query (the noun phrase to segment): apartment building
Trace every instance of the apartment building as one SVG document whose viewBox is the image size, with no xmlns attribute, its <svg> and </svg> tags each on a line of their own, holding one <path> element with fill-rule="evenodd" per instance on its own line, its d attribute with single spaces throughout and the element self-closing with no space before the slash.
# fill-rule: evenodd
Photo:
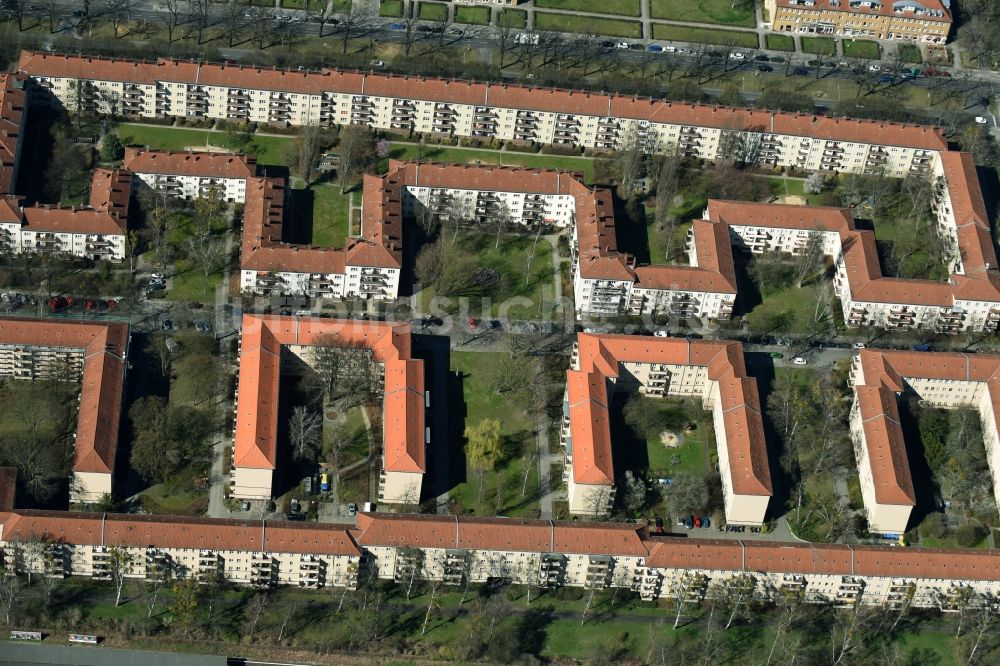
<svg viewBox="0 0 1000 666">
<path fill-rule="evenodd" d="M 128 579 L 188 577 L 207 583 L 217 579 L 255 587 L 357 587 L 359 571 L 370 567 L 379 578 L 406 583 L 411 579 L 436 581 L 454 586 L 498 580 L 544 588 L 573 587 L 630 589 L 646 600 L 678 599 L 697 604 L 714 588 L 739 586 L 760 601 L 789 596 L 808 602 L 850 607 L 857 603 L 893 608 L 905 605 L 951 611 L 988 602 L 1000 592 L 1000 556 L 989 550 L 899 548 L 859 545 L 788 543 L 765 541 L 661 538 L 648 533 L 645 525 L 404 514 L 360 513 L 355 526 L 328 524 L 14 510 L 13 505 L 14 470 L 0 468 L 0 563 L 8 572 L 112 579 L 112 556 L 125 563 L 122 571 Z"/>
<path fill-rule="evenodd" d="M 917 41 L 930 44 L 944 44 L 947 40 L 952 24 L 950 0 L 766 0 L 765 6 L 771 18 L 772 31 L 884 40 Z"/>
<path fill-rule="evenodd" d="M 81 386 L 70 489 L 71 502 L 94 502 L 111 491 L 124 393 L 126 362 L 129 341 L 128 324 L 36 319 L 6 318 L 0 321 L 0 377 L 30 381 L 43 377 L 71 375 L 78 378 Z"/>
<path fill-rule="evenodd" d="M 96 260 L 122 261 L 125 257 L 127 220 L 131 191 L 131 177 L 125 170 L 96 169 L 94 173 L 88 205 L 76 207 L 49 205 L 23 206 L 23 199 L 14 194 L 22 145 L 23 128 L 27 115 L 24 87 L 26 80 L 23 76 L 0 74 L 0 248 L 13 253 L 27 252 L 64 254 Z"/>
<path fill-rule="evenodd" d="M 430 428 L 425 426 L 425 409 L 430 406 L 430 395 L 425 392 L 423 361 L 412 357 L 409 324 L 294 317 L 263 316 L 244 314 L 241 332 L 239 374 L 235 412 L 233 463 L 231 477 L 231 493 L 236 498 L 271 499 L 274 472 L 278 459 L 278 403 L 281 372 L 292 354 L 307 365 L 312 362 L 312 348 L 318 345 L 369 349 L 380 375 L 383 416 L 382 464 L 378 496 L 381 503 L 418 503 L 425 471 L 425 450 L 430 441 Z"/>
<path fill-rule="evenodd" d="M 562 145 L 608 151 L 635 144 L 650 152 L 667 152 L 711 160 L 721 156 L 749 164 L 817 170 L 856 172 L 876 170 L 898 177 L 928 169 L 936 153 L 948 150 L 942 131 L 927 127 L 719 107 L 577 91 L 331 70 L 309 71 L 268 69 L 164 59 L 148 62 L 61 55 L 23 51 L 18 69 L 32 80 L 32 101 L 71 108 L 86 104 L 96 111 L 136 118 L 211 118 L 292 125 L 321 124 L 359 124 L 382 130 Z"/>
<path fill-rule="evenodd" d="M 245 203 L 248 180 L 256 176 L 256 157 L 222 153 L 158 151 L 145 150 L 136 148 L 126 148 L 122 167 L 132 173 L 136 182 L 173 197 L 190 200 L 213 194 L 231 203 Z"/>
<path fill-rule="evenodd" d="M 897 404 L 898 397 L 916 395 L 927 406 L 943 408 L 973 408 L 978 410 L 984 434 L 984 442 L 997 500 L 1000 507 L 1000 451 L 997 420 L 1000 411 L 1000 356 L 978 354 L 906 352 L 863 350 L 852 361 L 851 381 L 856 391 L 849 421 L 860 476 L 862 493 L 870 527 L 874 531 L 901 533 L 905 531 L 911 511 L 916 502 Z"/>
<path fill-rule="evenodd" d="M 610 508 L 621 473 L 615 474 L 610 418 L 615 393 L 639 392 L 651 396 L 680 396 L 700 398 L 703 408 L 712 412 L 727 523 L 757 526 L 763 522 L 772 491 L 758 392 L 755 380 L 746 374 L 740 343 L 634 336 L 579 333 L 567 377 L 561 438 L 564 449 L 564 479 L 567 483 L 570 512 L 578 514 L 600 515 Z"/>
</svg>

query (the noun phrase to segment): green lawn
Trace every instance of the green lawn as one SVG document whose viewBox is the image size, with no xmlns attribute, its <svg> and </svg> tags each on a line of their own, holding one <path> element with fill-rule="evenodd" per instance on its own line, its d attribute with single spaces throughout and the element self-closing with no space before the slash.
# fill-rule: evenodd
<svg viewBox="0 0 1000 666">
<path fill-rule="evenodd" d="M 361 406 L 357 406 L 350 409 L 345 418 L 342 427 L 342 433 L 346 440 L 344 447 L 340 456 L 340 465 L 344 466 L 364 458 L 370 450 L 368 432 Z"/>
<path fill-rule="evenodd" d="M 141 493 L 140 500 L 143 507 L 147 512 L 169 515 L 202 515 L 206 512 L 208 504 L 208 491 L 199 491 L 194 489 L 191 475 L 185 475 L 177 484 L 185 487 L 173 487 L 163 483 L 152 486 Z"/>
<path fill-rule="evenodd" d="M 794 41 L 793 36 L 778 34 L 768 34 L 765 39 L 767 48 L 773 50 L 788 51 L 790 52 L 795 50 Z"/>
<path fill-rule="evenodd" d="M 920 49 L 917 45 L 909 44 L 900 44 L 898 47 L 898 55 L 900 60 L 904 62 L 919 64 L 923 62 L 922 55 Z"/>
<path fill-rule="evenodd" d="M 312 240 L 312 245 L 327 247 L 345 247 L 348 234 L 348 225 L 349 195 L 341 195 L 339 185 L 329 184 L 315 185 L 311 188 L 314 194 Z"/>
<path fill-rule="evenodd" d="M 535 0 L 534 6 L 539 9 L 555 9 L 571 11 L 610 14 L 639 17 L 641 13 L 639 0 Z"/>
<path fill-rule="evenodd" d="M 281 6 L 284 8 L 306 10 L 317 12 L 322 11 L 326 6 L 326 0 L 281 0 Z M 350 10 L 351 4 L 350 0 L 333 0 L 333 7 L 332 11 L 336 13 L 344 13 Z"/>
<path fill-rule="evenodd" d="M 498 248 L 495 244 L 495 233 L 489 234 L 462 230 L 455 241 L 461 256 L 473 255 L 477 265 L 496 271 L 500 277 L 500 285 L 492 297 L 482 300 L 476 295 L 468 295 L 469 313 L 476 316 L 492 317 L 503 316 L 515 319 L 542 319 L 553 304 L 555 275 L 552 260 L 553 247 L 546 239 L 538 242 L 527 280 L 528 258 L 534 238 L 529 235 L 504 234 Z M 433 286 L 427 286 L 418 295 L 423 311 L 429 311 L 429 303 L 437 296 Z M 446 243 L 451 244 L 451 235 L 449 231 Z M 457 305 L 457 297 L 452 297 L 452 304 Z"/>
<path fill-rule="evenodd" d="M 521 492 L 526 460 L 521 458 L 535 446 L 533 429 L 520 402 L 514 400 L 510 393 L 498 394 L 493 388 L 495 369 L 500 365 L 505 354 L 496 352 L 451 352 L 450 371 L 461 376 L 463 406 L 453 403 L 450 409 L 464 415 L 464 425 L 473 425 L 484 419 L 498 419 L 508 456 L 498 469 L 486 476 L 484 496 L 485 513 L 518 516 L 537 508 L 537 504 L 522 497 Z M 475 506 L 478 498 L 478 489 L 473 470 L 467 469 L 465 482 L 459 484 L 449 491 L 451 498 L 467 509 Z M 537 463 L 528 473 L 528 491 L 525 495 L 530 498 L 537 487 Z M 500 512 L 495 512 L 497 486 L 502 487 L 503 499 L 500 504 Z M 463 446 L 463 442 L 452 442 L 451 446 L 457 448 Z"/>
<path fill-rule="evenodd" d="M 504 25 L 514 28 L 522 29 L 527 26 L 527 12 L 523 10 L 509 9 L 502 9 L 500 15 L 499 22 Z"/>
<path fill-rule="evenodd" d="M 154 149 L 166 150 L 203 149 L 207 147 L 223 148 L 256 156 L 258 164 L 265 166 L 291 166 L 290 153 L 294 137 L 254 135 L 250 137 L 231 132 L 186 128 L 151 126 L 122 123 L 118 128 L 120 138 L 125 145 L 144 146 Z"/>
<path fill-rule="evenodd" d="M 699 404 L 694 400 L 685 400 L 667 399 L 672 404 L 679 402 L 684 405 L 686 411 L 698 425 L 692 432 L 675 432 L 680 438 L 680 444 L 674 448 L 667 447 L 656 433 L 649 433 L 647 440 L 647 449 L 650 477 L 654 478 L 671 476 L 680 473 L 696 476 L 703 476 L 708 470 L 706 463 L 708 459 L 706 448 L 710 446 L 714 448 L 714 436 L 708 431 L 710 419 L 706 420 Z"/>
<path fill-rule="evenodd" d="M 804 189 L 804 180 L 797 178 L 767 177 L 772 186 L 772 191 L 774 195 L 779 196 L 789 195 L 798 196 L 805 196 Z"/>
<path fill-rule="evenodd" d="M 753 9 L 742 6 L 734 9 L 732 0 L 650 0 L 650 10 L 653 18 L 696 23 L 712 23 L 748 27 L 755 27 L 755 17 Z"/>
<path fill-rule="evenodd" d="M 844 56 L 874 60 L 880 59 L 881 55 L 880 48 L 877 42 L 865 40 L 844 40 Z"/>
<path fill-rule="evenodd" d="M 832 55 L 836 52 L 834 39 L 826 37 L 801 37 L 802 52 L 823 55 Z"/>
<path fill-rule="evenodd" d="M 641 24 L 637 22 L 584 16 L 580 15 L 535 12 L 535 27 L 540 30 L 593 34 L 616 37 L 641 38 Z"/>
<path fill-rule="evenodd" d="M 419 18 L 424 20 L 445 21 L 448 15 L 448 5 L 440 3 L 432 3 L 421 1 L 419 4 Z"/>
<path fill-rule="evenodd" d="M 464 164 L 478 163 L 487 164 L 501 164 L 505 166 L 518 166 L 566 170 L 581 172 L 586 182 L 591 184 L 594 173 L 594 162 L 592 158 L 548 155 L 444 146 L 425 146 L 423 156 L 424 161 Z M 390 152 L 390 158 L 404 160 L 416 160 L 419 153 L 419 144 L 393 143 Z"/>
<path fill-rule="evenodd" d="M 398 17 L 402 16 L 403 8 L 403 0 L 382 0 L 379 9 L 379 15 L 386 17 Z"/>
<path fill-rule="evenodd" d="M 5 442 L 29 433 L 42 439 L 53 441 L 65 432 L 71 425 L 72 410 L 76 401 L 66 402 L 53 390 L 53 385 L 47 381 L 33 381 L 18 379 L 6 379 L 0 392 L 0 436 Z M 79 388 L 67 389 L 72 393 L 78 393 Z M 25 417 L 31 413 L 30 419 Z"/>
<path fill-rule="evenodd" d="M 455 21 L 459 23 L 482 25 L 488 25 L 490 21 L 491 11 L 489 7 L 456 6 L 455 15 Z"/>
<path fill-rule="evenodd" d="M 172 278 L 172 285 L 166 295 L 167 299 L 177 301 L 211 303 L 215 301 L 216 291 L 217 286 L 222 283 L 223 275 L 222 271 L 215 271 L 206 276 L 201 268 L 193 265 L 186 259 L 182 259 L 175 262 L 177 272 Z"/>
<path fill-rule="evenodd" d="M 696 28 L 658 23 L 653 23 L 653 38 L 674 41 L 724 45 L 731 42 L 736 46 L 748 48 L 757 48 L 758 42 L 756 34 L 751 32 L 730 30 L 719 30 L 703 28 Z"/>
<path fill-rule="evenodd" d="M 780 328 L 782 332 L 801 334 L 813 333 L 817 325 L 813 321 L 819 287 L 813 283 L 799 288 L 792 286 L 765 296 L 762 302 L 746 315 L 747 322 L 752 331 L 763 334 L 774 333 L 770 322 L 781 322 Z"/>
</svg>

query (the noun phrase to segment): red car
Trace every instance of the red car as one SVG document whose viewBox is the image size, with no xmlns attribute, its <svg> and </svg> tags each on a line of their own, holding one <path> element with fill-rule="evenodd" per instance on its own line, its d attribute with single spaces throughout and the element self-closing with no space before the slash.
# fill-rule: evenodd
<svg viewBox="0 0 1000 666">
<path fill-rule="evenodd" d="M 702 524 L 702 520 L 700 516 L 695 516 L 693 520 L 694 526 L 696 528 L 701 528 Z"/>
</svg>

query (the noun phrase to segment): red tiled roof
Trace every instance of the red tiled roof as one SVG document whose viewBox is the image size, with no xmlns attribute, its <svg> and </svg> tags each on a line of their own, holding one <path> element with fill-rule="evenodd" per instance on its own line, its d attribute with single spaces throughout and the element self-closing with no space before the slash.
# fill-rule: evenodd
<svg viewBox="0 0 1000 666">
<path fill-rule="evenodd" d="M 84 354 L 79 411 L 74 450 L 73 471 L 78 472 L 113 473 L 124 389 L 125 359 L 129 336 L 127 324 L 60 321 L 38 319 L 0 318 L 0 343 L 19 346 L 60 347 L 82 349 Z"/>
<path fill-rule="evenodd" d="M 931 10 L 938 13 L 937 15 L 927 13 L 917 14 L 913 11 L 895 10 L 896 1 L 892 0 L 882 0 L 871 6 L 843 2 L 843 0 L 835 3 L 828 0 L 812 0 L 813 4 L 806 6 L 794 3 L 793 0 L 776 0 L 778 7 L 784 9 L 793 9 L 817 12 L 840 12 L 867 15 L 892 16 L 951 24 L 952 20 L 949 8 L 942 0 L 911 0 L 903 6 L 912 6 L 917 5 L 927 10 Z"/>
<path fill-rule="evenodd" d="M 915 498 L 895 394 L 905 390 L 904 379 L 917 378 L 985 383 L 992 397 L 995 391 L 1000 395 L 1000 356 L 994 355 L 935 352 L 884 351 L 866 349 L 859 352 L 858 362 L 861 369 L 858 380 L 863 382 L 855 386 L 856 399 L 860 413 L 876 499 L 880 504 L 915 505 Z"/>
<path fill-rule="evenodd" d="M 207 178 L 250 179 L 256 175 L 256 158 L 252 156 L 211 152 L 146 150 L 133 147 L 126 147 L 122 167 L 136 174 L 142 173 L 200 177 Z"/>
<path fill-rule="evenodd" d="M 310 524 L 307 528 L 300 523 L 219 519 L 150 515 L 81 513 L 22 510 L 12 513 L 3 524 L 3 541 L 40 539 L 46 542 L 98 546 L 117 546 L 256 552 L 359 556 L 361 552 L 346 526 L 331 524 Z"/>
<path fill-rule="evenodd" d="M 386 471 L 425 472 L 424 431 L 424 389 L 423 362 L 410 357 L 410 330 L 408 324 L 399 324 L 311 318 L 244 315 L 242 333 L 234 453 L 236 467 L 275 469 L 281 346 L 290 345 L 312 346 L 331 336 L 346 346 L 361 346 L 371 350 L 376 361 L 382 364 L 384 369 L 383 446 Z"/>
<path fill-rule="evenodd" d="M 723 415 L 732 486 L 735 494 L 770 496 L 772 491 L 759 399 L 755 381 L 745 374 L 740 343 L 619 335 L 600 335 L 579 333 L 577 343 L 577 368 L 567 372 L 567 398 L 569 402 L 574 482 L 588 484 L 613 483 L 612 454 L 605 379 L 619 377 L 619 363 L 629 362 L 651 364 L 706 366 L 708 379 L 718 382 L 718 397 Z"/>
<path fill-rule="evenodd" d="M 340 71 L 327 69 L 315 72 L 207 64 L 161 59 L 154 63 L 22 51 L 18 66 L 19 71 L 39 77 L 126 81 L 153 85 L 158 81 L 266 90 L 317 95 L 324 92 L 401 98 L 451 104 L 476 105 L 601 117 L 613 115 L 658 123 L 701 126 L 723 129 L 747 129 L 829 140 L 896 145 L 939 151 L 948 150 L 943 134 L 938 128 L 873 121 L 841 119 L 673 102 L 626 96 L 503 84 L 482 84 L 462 81 Z"/>
</svg>

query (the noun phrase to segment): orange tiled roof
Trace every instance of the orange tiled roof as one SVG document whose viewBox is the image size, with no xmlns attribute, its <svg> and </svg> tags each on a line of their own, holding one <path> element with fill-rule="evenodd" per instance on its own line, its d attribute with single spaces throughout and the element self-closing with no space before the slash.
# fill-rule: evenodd
<svg viewBox="0 0 1000 666">
<path fill-rule="evenodd" d="M 918 5 L 927 10 L 939 11 L 939 15 L 927 14 L 916 14 L 911 11 L 895 11 L 896 0 L 882 0 L 873 6 L 857 5 L 841 1 L 834 3 L 829 0 L 812 0 L 813 4 L 806 6 L 796 3 L 791 0 L 777 0 L 777 6 L 781 8 L 820 12 L 828 11 L 867 15 L 892 16 L 945 23 L 952 23 L 949 7 L 940 0 L 912 0 L 906 4 L 910 6 Z"/>
<path fill-rule="evenodd" d="M 127 324 L 15 318 L 0 319 L 0 344 L 21 346 L 62 347 L 85 350 L 81 383 L 81 393 L 74 451 L 73 471 L 78 472 L 113 473 L 124 389 L 125 359 L 129 336 Z"/>
<path fill-rule="evenodd" d="M 410 357 L 410 325 L 378 322 L 251 315 L 243 318 L 234 453 L 236 467 L 275 469 L 281 348 L 285 346 L 310 346 L 327 337 L 333 337 L 345 345 L 362 346 L 371 350 L 376 361 L 382 364 L 384 372 L 383 447 L 386 471 L 423 473 L 426 469 L 424 445 L 424 385 L 423 362 Z"/>
<path fill-rule="evenodd" d="M 723 415 L 732 486 L 735 494 L 771 496 L 772 490 L 759 399 L 755 381 L 746 375 L 740 343 L 729 342 L 619 335 L 600 335 L 580 333 L 577 342 L 577 369 L 568 370 L 567 381 L 574 482 L 586 484 L 608 484 L 614 481 L 606 380 L 619 377 L 619 364 L 625 362 L 706 367 L 708 380 L 718 382 L 718 398 Z"/>
<path fill-rule="evenodd" d="M 876 499 L 880 504 L 914 505 L 916 500 L 911 477 L 895 394 L 904 391 L 906 378 L 918 378 L 985 383 L 991 399 L 1000 395 L 1000 356 L 994 355 L 930 352 L 884 351 L 866 349 L 859 352 L 858 362 L 861 370 L 855 390 L 874 486 Z"/>
<path fill-rule="evenodd" d="M 323 69 L 319 71 L 283 70 L 160 59 L 156 63 L 22 51 L 17 70 L 32 76 L 41 77 L 123 81 L 151 85 L 159 81 L 311 94 L 334 93 L 404 98 L 450 104 L 489 106 L 599 117 L 616 116 L 659 123 L 710 127 L 724 130 L 747 129 L 829 140 L 904 146 L 937 151 L 948 150 L 940 128 L 875 121 L 854 120 L 683 103 L 621 95 L 541 88 L 503 83 L 483 83 Z"/>
<path fill-rule="evenodd" d="M 256 158 L 252 156 L 210 152 L 145 150 L 140 148 L 126 147 L 122 167 L 136 173 L 146 173 L 211 178 L 248 179 L 256 176 Z"/>
</svg>

